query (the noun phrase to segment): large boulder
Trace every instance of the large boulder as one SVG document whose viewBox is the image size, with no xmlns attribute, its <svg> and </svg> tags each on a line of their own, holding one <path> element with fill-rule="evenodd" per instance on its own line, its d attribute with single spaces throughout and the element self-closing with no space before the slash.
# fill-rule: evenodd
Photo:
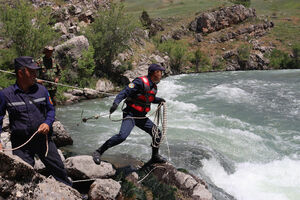
<svg viewBox="0 0 300 200">
<path fill-rule="evenodd" d="M 53 136 L 52 138 L 57 147 L 63 147 L 61 146 L 71 145 L 73 144 L 73 140 L 70 135 L 65 129 L 61 122 L 59 121 L 55 121 L 53 124 Z"/>
<path fill-rule="evenodd" d="M 83 155 L 82 156 L 78 156 L 67 158 L 64 163 L 68 174 L 72 179 L 77 180 L 87 179 L 100 178 L 106 178 L 114 176 L 116 171 L 115 170 L 112 165 L 112 164 L 105 162 L 101 162 L 101 164 L 100 165 L 96 165 L 93 160 L 91 156 Z"/>
<path fill-rule="evenodd" d="M 117 198 L 120 193 L 121 186 L 120 183 L 112 179 L 98 179 L 91 185 L 89 193 L 89 199 L 92 200 L 113 200 L 117 199 Z"/>
<path fill-rule="evenodd" d="M 96 84 L 96 91 L 106 92 L 113 91 L 115 89 L 113 83 L 109 80 L 102 78 L 104 79 L 99 79 Z"/>
<path fill-rule="evenodd" d="M 88 49 L 89 45 L 88 39 L 84 36 L 81 35 L 81 36 L 74 37 L 71 39 L 67 41 L 62 44 L 55 47 L 55 57 L 58 62 L 62 67 L 66 66 L 70 61 L 72 64 L 73 68 L 76 68 L 78 60 L 81 56 L 83 51 Z"/>
<path fill-rule="evenodd" d="M 52 178 L 47 178 L 41 175 L 34 170 L 30 165 L 23 161 L 18 157 L 0 152 L 0 197 L 7 199 L 30 199 L 34 200 L 49 199 L 72 199 L 77 200 L 81 199 L 81 195 L 77 191 L 70 187 L 62 183 L 58 182 Z"/>
<path fill-rule="evenodd" d="M 246 8 L 242 5 L 234 5 L 230 7 L 225 7 L 215 11 L 203 13 L 190 23 L 189 29 L 192 31 L 196 32 L 201 33 L 201 32 L 208 33 L 214 32 L 225 28 L 231 26 L 231 25 L 240 23 L 247 19 L 252 17 L 256 17 L 256 14 L 255 9 L 251 8 Z"/>
</svg>

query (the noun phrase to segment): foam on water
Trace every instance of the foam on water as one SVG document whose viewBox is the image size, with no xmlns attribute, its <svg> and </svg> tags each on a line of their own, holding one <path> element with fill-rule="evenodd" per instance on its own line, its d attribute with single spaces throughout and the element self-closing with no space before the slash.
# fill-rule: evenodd
<svg viewBox="0 0 300 200">
<path fill-rule="evenodd" d="M 300 172 L 299 168 L 300 164 L 300 160 L 295 160 L 285 157 L 285 158 L 267 163 L 241 163 L 236 165 L 236 172 L 230 175 L 226 173 L 216 159 L 205 160 L 203 169 L 209 176 L 215 184 L 224 189 L 229 193 L 236 197 L 239 200 L 299 200 L 300 194 Z"/>
<path fill-rule="evenodd" d="M 242 89 L 237 87 L 232 87 L 234 86 L 226 84 L 223 84 L 219 85 L 210 89 L 210 90 L 206 92 L 206 95 L 209 97 L 213 97 L 227 100 L 230 103 L 250 103 L 254 101 L 255 100 L 253 96 L 249 93 Z"/>
</svg>

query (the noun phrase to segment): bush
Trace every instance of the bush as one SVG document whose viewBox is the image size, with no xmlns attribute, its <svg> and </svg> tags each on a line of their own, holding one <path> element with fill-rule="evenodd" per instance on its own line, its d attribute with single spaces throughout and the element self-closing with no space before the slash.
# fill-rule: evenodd
<svg viewBox="0 0 300 200">
<path fill-rule="evenodd" d="M 95 63 L 93 58 L 94 56 L 94 48 L 91 46 L 89 46 L 88 50 L 84 51 L 81 58 L 78 61 L 78 85 L 81 87 L 85 87 L 89 86 L 91 75 L 92 77 L 95 67 Z"/>
<path fill-rule="evenodd" d="M 94 58 L 96 63 L 96 67 L 95 69 L 98 74 L 104 73 L 105 74 L 112 74 L 112 62 L 116 57 L 119 53 L 129 48 L 129 45 L 128 45 L 131 34 L 135 27 L 130 18 L 124 14 L 124 6 L 122 5 L 112 4 L 110 9 L 103 11 L 99 11 L 95 20 L 87 29 L 85 34 L 92 45 L 95 51 Z"/>
<path fill-rule="evenodd" d="M 196 72 L 199 72 L 199 67 L 207 67 L 211 65 L 210 62 L 209 58 L 199 49 L 198 49 L 194 52 L 192 60 L 192 63 L 194 63 L 196 67 Z"/>
<path fill-rule="evenodd" d="M 291 62 L 289 64 L 289 68 L 293 68 L 298 69 L 300 68 L 300 44 L 297 44 L 293 46 L 292 49 L 292 55 Z"/>
<path fill-rule="evenodd" d="M 289 63 L 291 63 L 291 59 L 287 53 L 280 50 L 275 49 L 271 52 L 270 59 L 270 64 L 269 64 L 272 68 L 277 69 L 284 69 L 288 68 Z"/>
<path fill-rule="evenodd" d="M 9 1 L 5 2 L 1 1 L 0 12 L 0 21 L 2 25 L 0 33 L 1 36 L 6 39 L 6 42 L 12 42 L 11 49 L 3 50 L 1 54 L 1 60 L 6 57 L 2 54 L 10 54 L 9 60 L 11 57 L 24 56 L 24 55 L 31 56 L 37 58 L 41 54 L 44 47 L 52 41 L 56 34 L 49 24 L 50 20 L 50 8 L 35 10 L 29 1 L 21 0 L 17 1 Z M 6 51 L 10 51 L 10 53 L 4 52 Z"/>
<path fill-rule="evenodd" d="M 250 7 L 251 3 L 251 0 L 231 0 L 232 3 L 236 4 L 240 4 L 246 7 Z"/>
<path fill-rule="evenodd" d="M 172 40 L 168 40 L 162 43 L 156 43 L 157 45 L 158 50 L 163 53 L 167 53 L 170 57 L 170 66 L 172 70 L 176 73 L 178 73 L 180 72 L 180 68 L 186 63 L 187 59 L 187 46 L 185 43 L 178 41 Z"/>
<path fill-rule="evenodd" d="M 238 58 L 240 62 L 244 62 L 248 61 L 250 54 L 251 47 L 248 45 L 242 44 L 244 45 L 239 46 L 239 48 L 237 50 L 238 54 Z"/>
</svg>

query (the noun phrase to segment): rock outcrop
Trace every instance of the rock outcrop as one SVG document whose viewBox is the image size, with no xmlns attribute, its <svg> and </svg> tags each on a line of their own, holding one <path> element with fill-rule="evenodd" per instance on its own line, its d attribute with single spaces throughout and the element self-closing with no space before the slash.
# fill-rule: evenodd
<svg viewBox="0 0 300 200">
<path fill-rule="evenodd" d="M 225 28 L 231 26 L 231 25 L 240 23 L 244 21 L 249 18 L 256 17 L 256 13 L 255 9 L 250 8 L 246 8 L 242 5 L 233 5 L 235 6 L 221 8 L 221 9 L 211 12 L 207 12 L 200 15 L 193 21 L 190 23 L 189 28 L 192 31 L 200 33 L 209 33 L 217 31 Z"/>
<path fill-rule="evenodd" d="M 27 199 L 38 200 L 47 198 L 56 199 L 69 199 L 80 200 L 81 196 L 79 192 L 72 188 L 62 183 L 58 182 L 51 177 L 47 178 L 42 175 L 38 173 L 29 165 L 16 156 L 11 155 L 0 152 L 0 198 L 16 200 L 19 199 Z"/>
</svg>

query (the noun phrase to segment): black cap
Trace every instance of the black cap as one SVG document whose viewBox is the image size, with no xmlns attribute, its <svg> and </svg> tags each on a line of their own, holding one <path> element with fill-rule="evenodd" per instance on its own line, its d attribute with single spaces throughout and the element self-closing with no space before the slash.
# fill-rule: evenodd
<svg viewBox="0 0 300 200">
<path fill-rule="evenodd" d="M 14 65 L 16 70 L 22 67 L 26 67 L 32 69 L 38 69 L 40 68 L 37 64 L 33 59 L 32 57 L 26 56 L 22 56 L 17 58 L 14 60 Z"/>
<path fill-rule="evenodd" d="M 166 69 L 161 66 L 157 64 L 151 64 L 148 69 L 148 73 L 153 72 L 158 70 L 161 71 L 166 71 L 164 70 Z"/>
</svg>

